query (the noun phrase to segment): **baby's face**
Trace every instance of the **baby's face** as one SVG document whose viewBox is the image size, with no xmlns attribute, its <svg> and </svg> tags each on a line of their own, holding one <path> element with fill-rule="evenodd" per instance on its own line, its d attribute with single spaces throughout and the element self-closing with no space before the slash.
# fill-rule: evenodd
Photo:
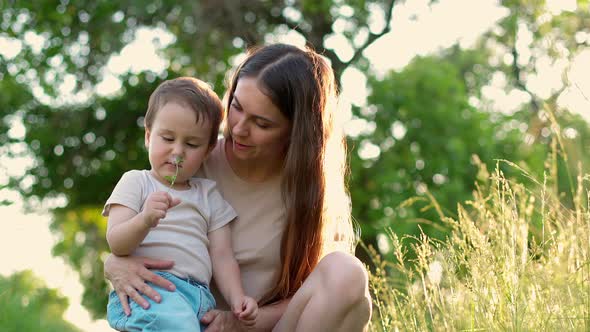
<svg viewBox="0 0 590 332">
<path fill-rule="evenodd" d="M 158 111 L 150 129 L 146 128 L 145 143 L 148 150 L 151 169 L 156 178 L 163 183 L 169 185 L 170 183 L 166 178 L 176 176 L 174 188 L 179 189 L 187 189 L 187 182 L 198 170 L 210 151 L 209 142 L 211 131 L 211 124 L 205 117 L 201 117 L 198 123 L 196 119 L 196 115 L 193 110 L 182 104 L 171 102 L 166 104 Z"/>
</svg>

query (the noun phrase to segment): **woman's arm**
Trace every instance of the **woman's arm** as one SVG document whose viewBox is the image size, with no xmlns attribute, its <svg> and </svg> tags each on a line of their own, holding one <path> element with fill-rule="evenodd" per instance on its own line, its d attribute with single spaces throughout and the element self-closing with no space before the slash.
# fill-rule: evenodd
<svg viewBox="0 0 590 332">
<path fill-rule="evenodd" d="M 291 299 L 286 299 L 281 301 L 261 307 L 259 310 L 257 321 L 254 331 L 271 331 L 280 319 L 285 311 Z"/>
<path fill-rule="evenodd" d="M 110 280 L 121 302 L 126 315 L 130 315 L 131 311 L 129 306 L 128 299 L 130 298 L 144 308 L 149 308 L 149 302 L 141 294 L 145 295 L 158 303 L 161 298 L 159 294 L 145 282 L 149 282 L 171 291 L 175 290 L 174 284 L 162 277 L 150 271 L 149 269 L 157 269 L 162 270 L 169 269 L 174 265 L 173 261 L 158 260 L 142 257 L 131 257 L 127 256 L 123 257 L 116 256 L 111 254 L 107 258 L 104 263 L 104 273 L 106 278 Z"/>
<path fill-rule="evenodd" d="M 290 299 L 286 299 L 275 303 L 259 307 L 255 326 L 249 327 L 242 326 L 237 318 L 229 311 L 214 310 L 208 311 L 200 321 L 204 324 L 209 324 L 205 332 L 237 331 L 260 332 L 264 332 L 271 331 L 275 326 L 285 311 L 289 303 Z"/>
</svg>

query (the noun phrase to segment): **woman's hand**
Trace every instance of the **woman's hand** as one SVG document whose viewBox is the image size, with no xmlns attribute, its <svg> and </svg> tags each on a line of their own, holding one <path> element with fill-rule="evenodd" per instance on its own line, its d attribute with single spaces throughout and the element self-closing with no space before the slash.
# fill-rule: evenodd
<svg viewBox="0 0 590 332">
<path fill-rule="evenodd" d="M 175 265 L 173 261 L 158 260 L 142 257 L 133 257 L 127 256 L 121 257 L 110 254 L 107 258 L 104 264 L 104 273 L 106 278 L 110 280 L 121 302 L 124 312 L 128 317 L 131 313 L 128 300 L 130 298 L 144 308 L 149 308 L 149 302 L 141 295 L 144 294 L 156 302 L 160 302 L 161 298 L 159 294 L 145 282 L 149 282 L 171 291 L 175 290 L 174 284 L 162 277 L 150 271 L 149 269 L 168 269 Z"/>
<path fill-rule="evenodd" d="M 201 320 L 201 323 L 209 325 L 204 332 L 218 332 L 225 331 L 238 332 L 242 332 L 251 331 L 247 327 L 240 323 L 240 321 L 236 318 L 232 312 L 213 309 L 209 311 L 205 314 Z"/>
</svg>

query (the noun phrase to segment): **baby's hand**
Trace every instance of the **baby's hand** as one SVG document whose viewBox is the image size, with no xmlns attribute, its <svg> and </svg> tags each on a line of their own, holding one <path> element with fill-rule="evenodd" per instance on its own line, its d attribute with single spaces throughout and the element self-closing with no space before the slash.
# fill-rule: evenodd
<svg viewBox="0 0 590 332">
<path fill-rule="evenodd" d="M 145 224 L 149 227 L 156 227 L 161 219 L 165 218 L 167 210 L 179 204 L 181 199 L 174 198 L 169 194 L 165 192 L 154 192 L 148 196 L 144 205 L 143 211 L 141 212 L 144 216 L 143 220 Z"/>
<path fill-rule="evenodd" d="M 257 302 L 253 298 L 246 296 L 242 297 L 241 306 L 236 306 L 233 311 L 235 316 L 240 320 L 240 322 L 246 326 L 251 326 L 255 325 L 258 312 L 258 306 Z"/>
</svg>

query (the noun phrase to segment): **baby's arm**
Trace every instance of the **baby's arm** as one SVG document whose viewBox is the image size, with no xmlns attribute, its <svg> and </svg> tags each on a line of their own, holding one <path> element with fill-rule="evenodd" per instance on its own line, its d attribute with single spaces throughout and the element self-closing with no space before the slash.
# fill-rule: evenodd
<svg viewBox="0 0 590 332">
<path fill-rule="evenodd" d="M 229 225 L 226 225 L 209 233 L 208 235 L 210 243 L 209 249 L 213 270 L 213 276 L 219 289 L 223 295 L 227 303 L 231 305 L 232 311 L 239 319 L 248 325 L 254 324 L 257 315 L 258 309 L 256 301 L 250 297 L 245 296 L 241 282 L 240 272 L 238 264 L 235 258 L 231 242 L 231 235 Z"/>
<path fill-rule="evenodd" d="M 164 192 L 155 192 L 149 195 L 145 203 L 143 211 L 139 213 L 123 205 L 117 204 L 112 204 L 109 213 L 107 233 L 107 241 L 113 254 L 120 256 L 128 255 L 132 253 L 148 234 L 151 228 L 157 226 L 160 219 L 164 218 L 168 209 L 176 205 L 180 202 L 178 199 L 174 200 L 170 195 Z"/>
</svg>

